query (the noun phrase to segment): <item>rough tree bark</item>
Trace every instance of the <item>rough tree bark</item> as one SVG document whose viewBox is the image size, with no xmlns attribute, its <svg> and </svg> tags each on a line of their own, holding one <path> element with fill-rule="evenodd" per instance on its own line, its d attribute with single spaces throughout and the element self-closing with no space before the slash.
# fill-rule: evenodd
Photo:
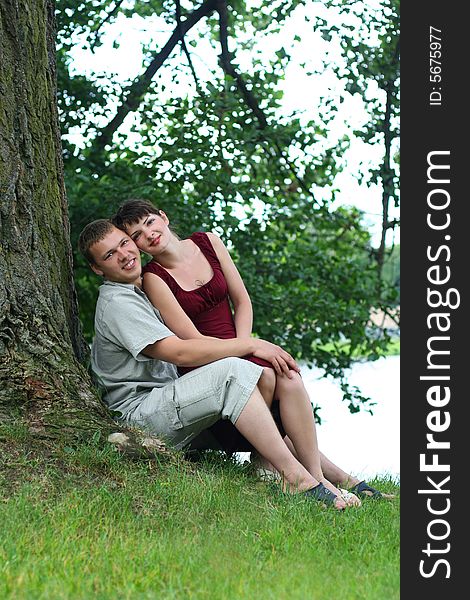
<svg viewBox="0 0 470 600">
<path fill-rule="evenodd" d="M 84 366 L 87 350 L 81 335 L 72 272 L 72 262 L 56 103 L 56 82 L 54 12 L 54 0 L 3 0 L 0 4 L 0 356 L 0 421 L 22 419 L 37 436 L 74 438 L 87 436 L 98 430 L 114 429 L 108 412 L 100 402 Z"/>
</svg>

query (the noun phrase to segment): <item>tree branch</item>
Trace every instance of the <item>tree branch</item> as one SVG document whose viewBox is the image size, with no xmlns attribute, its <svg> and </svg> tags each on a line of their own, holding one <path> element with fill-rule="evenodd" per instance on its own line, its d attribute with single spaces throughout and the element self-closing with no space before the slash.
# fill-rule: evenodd
<svg viewBox="0 0 470 600">
<path fill-rule="evenodd" d="M 149 87 L 153 77 L 158 70 L 163 64 L 179 41 L 181 41 L 186 33 L 204 17 L 209 15 L 215 9 L 217 0 L 205 0 L 199 8 L 190 14 L 186 20 L 176 27 L 169 39 L 161 51 L 155 55 L 152 61 L 146 70 L 142 75 L 135 79 L 133 83 L 124 90 L 121 96 L 121 103 L 117 110 L 115 117 L 103 128 L 96 138 L 93 144 L 93 150 L 98 151 L 102 149 L 111 142 L 113 135 L 123 122 L 126 116 L 137 109 Z"/>
<path fill-rule="evenodd" d="M 225 73 L 229 75 L 234 79 L 239 90 L 242 94 L 248 107 L 252 110 L 258 121 L 260 128 L 264 129 L 268 127 L 268 122 L 266 117 L 260 107 L 255 96 L 247 87 L 241 75 L 235 69 L 231 62 L 232 56 L 228 49 L 228 13 L 226 0 L 217 0 L 217 11 L 219 14 L 219 36 L 221 47 L 220 63 Z"/>
<path fill-rule="evenodd" d="M 384 125 L 383 129 L 385 150 L 382 168 L 382 183 L 383 187 L 382 196 L 382 225 L 380 245 L 376 253 L 378 282 L 380 282 L 385 258 L 386 232 L 391 227 L 388 215 L 390 198 L 393 194 L 393 170 L 391 166 L 391 152 L 392 136 L 391 129 L 392 105 L 394 97 L 393 80 L 388 80 L 385 88 L 386 94 L 386 104 L 384 118 Z M 399 38 L 398 38 L 392 62 L 392 66 L 397 64 L 399 57 Z"/>
<path fill-rule="evenodd" d="M 247 87 L 243 78 L 236 70 L 231 61 L 232 55 L 228 48 L 228 13 L 226 0 L 217 0 L 217 11 L 219 15 L 219 36 L 221 48 L 220 63 L 225 73 L 233 78 L 248 107 L 252 110 L 258 122 L 260 131 L 268 128 L 268 121 L 255 96 Z M 282 149 L 276 141 L 269 140 L 270 148 L 274 147 L 276 151 L 275 154 L 285 162 L 293 177 L 304 192 L 309 196 L 310 192 L 308 187 L 302 179 L 297 173 L 295 168 L 286 156 Z"/>
<path fill-rule="evenodd" d="M 192 60 L 184 39 L 184 33 L 181 37 L 181 45 L 184 53 L 185 53 L 197 90 L 200 96 L 203 96 L 203 94 Z M 180 0 L 176 0 L 176 17 L 177 25 L 181 35 L 182 32 L 181 11 L 181 5 Z"/>
</svg>

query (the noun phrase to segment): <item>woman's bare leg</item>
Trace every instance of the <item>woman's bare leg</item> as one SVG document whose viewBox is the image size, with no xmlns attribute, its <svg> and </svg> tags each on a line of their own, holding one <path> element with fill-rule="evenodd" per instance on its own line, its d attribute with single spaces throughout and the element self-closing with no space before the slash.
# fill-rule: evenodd
<svg viewBox="0 0 470 600">
<path fill-rule="evenodd" d="M 311 474 L 316 479 L 321 482 L 336 495 L 340 496 L 340 492 L 325 476 L 322 469 L 320 453 L 318 447 L 314 417 L 309 396 L 299 375 L 296 372 L 292 378 L 282 377 L 277 377 L 276 396 L 279 400 L 282 423 L 288 437 L 292 442 L 293 449 L 299 461 Z"/>
<path fill-rule="evenodd" d="M 300 377 L 296 373 L 295 378 L 278 377 L 276 395 L 279 400 L 282 423 L 287 435 L 292 442 L 297 458 L 315 478 L 320 480 L 323 476 L 321 466 L 316 433 L 311 404 Z"/>
<path fill-rule="evenodd" d="M 351 486 L 356 484 L 359 480 L 347 474 L 324 456 L 320 451 L 319 453 L 320 463 L 317 462 L 313 468 L 318 476 L 321 476 L 320 471 L 322 471 L 327 480 L 336 485 L 343 485 L 343 487 L 348 487 L 345 482 L 349 481 Z M 258 383 L 258 387 L 268 408 L 271 407 L 276 386 L 276 376 L 275 371 L 271 368 L 264 368 L 262 374 Z M 251 462 L 267 470 L 275 471 L 274 467 L 267 459 L 257 453 L 252 453 Z M 287 435 L 284 440 L 289 448 L 296 458 L 302 462 L 302 458 L 298 455 L 292 442 Z M 284 382 L 289 389 L 294 386 L 288 382 Z M 313 433 L 315 437 L 315 446 L 316 444 L 316 434 L 314 428 Z M 311 413 L 311 407 L 307 412 Z M 301 388 L 305 389 L 302 383 Z M 308 402 L 310 408 L 310 400 Z"/>
<path fill-rule="evenodd" d="M 312 437 L 316 454 L 313 464 L 307 457 L 307 466 L 297 452 L 295 446 L 287 435 L 283 439 L 292 453 L 311 473 L 315 477 L 320 480 L 335 493 L 339 493 L 337 487 L 349 488 L 359 483 L 359 479 L 343 470 L 327 458 L 318 448 L 315 425 L 309 397 L 300 377 L 296 375 L 298 381 L 291 383 L 286 377 L 276 391 L 277 395 L 280 391 L 284 394 L 283 399 L 288 402 L 287 396 L 292 393 L 297 394 L 301 399 L 308 410 L 301 413 L 301 420 L 308 414 L 307 421 L 311 417 L 313 430 Z M 277 380 L 273 369 L 265 368 L 260 379 L 260 390 L 267 406 L 271 406 Z M 268 471 L 276 472 L 275 467 L 264 457 L 257 453 L 252 453 L 251 462 Z M 361 504 L 355 495 L 350 500 L 349 504 L 354 505 Z M 310 446 L 307 442 L 307 455 L 310 451 Z"/>
<path fill-rule="evenodd" d="M 337 485 L 345 488 L 349 488 L 357 484 L 360 480 L 352 474 L 347 473 L 327 458 L 324 454 L 320 452 L 322 468 L 325 475 L 329 480 L 333 482 Z"/>
<path fill-rule="evenodd" d="M 282 474 L 288 489 L 292 492 L 298 492 L 307 490 L 318 485 L 319 479 L 315 478 L 293 455 L 284 442 L 270 413 L 258 389 L 256 388 L 241 413 L 235 425 L 245 438 L 257 449 L 259 453 L 272 463 L 277 470 Z M 335 503 L 336 508 L 340 509 L 344 508 L 346 504 L 338 491 Z"/>
<path fill-rule="evenodd" d="M 347 489 L 351 488 L 356 485 L 362 480 L 353 475 L 347 473 L 340 468 L 320 452 L 323 471 L 328 479 L 340 487 L 343 487 Z M 380 493 L 383 499 L 392 499 L 396 497 L 394 494 L 388 494 L 381 491 Z M 364 491 L 362 494 L 372 496 L 372 492 Z"/>
<path fill-rule="evenodd" d="M 319 450 L 321 466 L 324 476 L 332 483 L 336 486 L 345 488 L 349 488 L 357 484 L 360 480 L 353 475 L 347 473 L 330 460 Z M 294 456 L 298 457 L 293 444 L 288 436 L 284 436 L 284 441 L 294 455 Z"/>
</svg>

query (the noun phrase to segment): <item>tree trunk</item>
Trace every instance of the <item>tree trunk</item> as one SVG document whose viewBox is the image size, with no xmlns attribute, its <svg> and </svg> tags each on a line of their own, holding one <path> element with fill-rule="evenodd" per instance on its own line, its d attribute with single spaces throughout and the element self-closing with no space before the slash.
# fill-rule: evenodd
<svg viewBox="0 0 470 600">
<path fill-rule="evenodd" d="M 108 412 L 99 400 L 84 366 L 88 352 L 81 335 L 72 272 L 72 262 L 56 101 L 55 29 L 53 0 L 1 0 L 0 9 L 0 322 L 0 422 L 22 419 L 36 435 L 69 439 L 91 435 L 96 429 L 105 430 L 113 426 Z"/>
</svg>

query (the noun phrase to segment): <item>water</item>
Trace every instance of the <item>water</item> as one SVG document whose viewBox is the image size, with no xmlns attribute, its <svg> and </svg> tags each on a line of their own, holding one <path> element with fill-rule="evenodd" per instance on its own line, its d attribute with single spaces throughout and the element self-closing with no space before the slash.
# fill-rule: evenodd
<svg viewBox="0 0 470 600">
<path fill-rule="evenodd" d="M 312 401 L 321 406 L 320 415 L 323 423 L 317 427 L 320 448 L 325 455 L 345 470 L 365 479 L 378 475 L 389 475 L 398 480 L 400 471 L 400 403 L 399 388 L 400 356 L 392 356 L 382 358 L 374 362 L 355 364 L 351 370 L 348 379 L 350 383 L 359 387 L 364 394 L 377 403 L 373 408 L 373 415 L 364 411 L 354 414 L 350 413 L 346 402 L 341 401 L 342 395 L 338 384 L 331 380 L 319 379 L 321 370 L 302 368 L 302 376 Z"/>
<path fill-rule="evenodd" d="M 400 462 L 400 412 L 399 379 L 400 356 L 383 357 L 375 362 L 355 364 L 349 373 L 348 379 L 351 384 L 359 387 L 365 396 L 370 397 L 376 404 L 373 408 L 373 415 L 364 411 L 354 414 L 350 413 L 346 402 L 342 402 L 342 395 L 339 385 L 333 380 L 321 378 L 321 369 L 302 367 L 302 377 L 312 402 L 321 406 L 320 415 L 323 423 L 317 426 L 319 447 L 326 456 L 346 471 L 355 475 L 362 479 L 369 479 L 378 475 L 390 476 L 399 482 Z M 242 459 L 248 458 L 249 454 L 240 452 Z"/>
</svg>

